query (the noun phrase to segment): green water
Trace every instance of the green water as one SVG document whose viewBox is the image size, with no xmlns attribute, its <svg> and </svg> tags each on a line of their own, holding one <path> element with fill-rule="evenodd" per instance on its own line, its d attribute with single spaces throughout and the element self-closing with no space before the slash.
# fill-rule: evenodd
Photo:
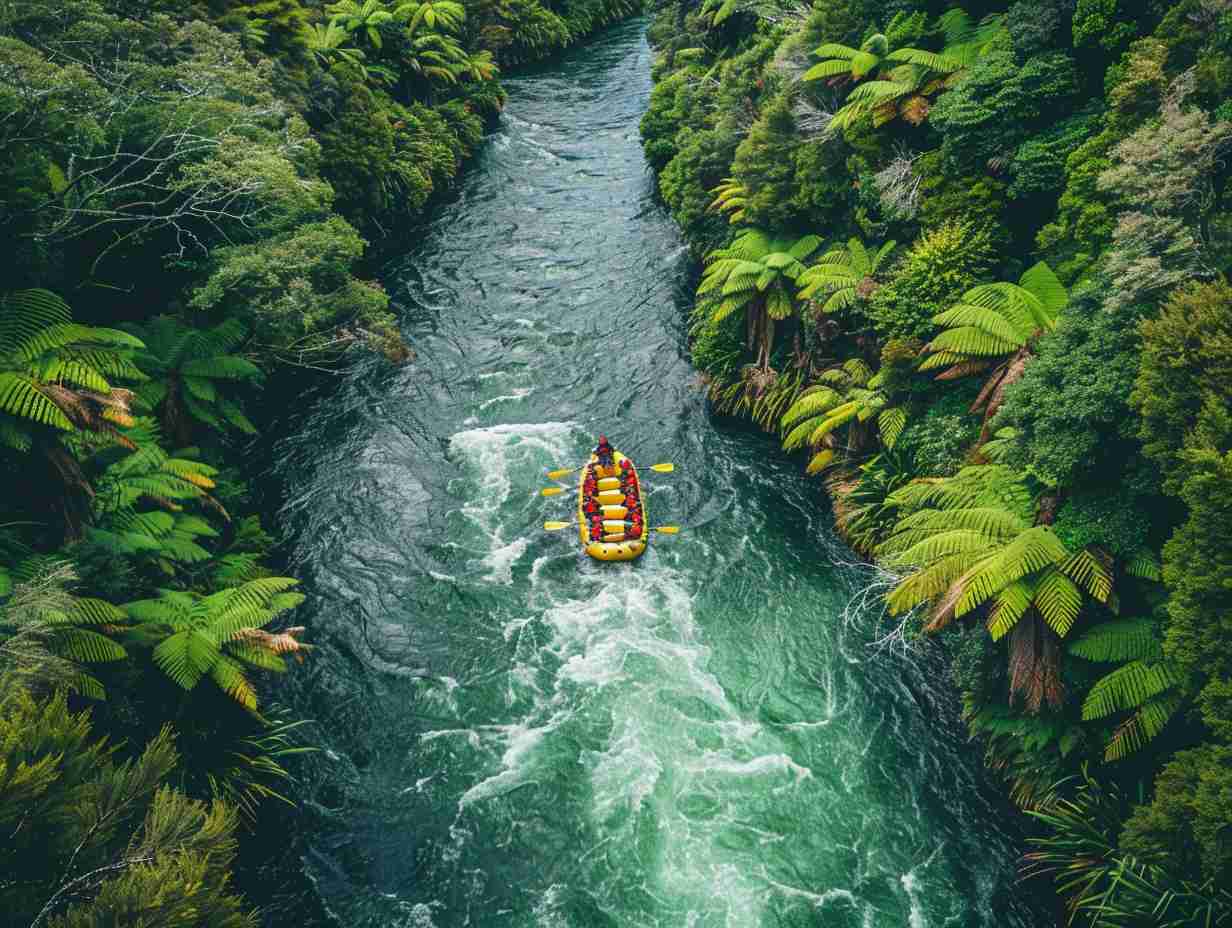
<svg viewBox="0 0 1232 928">
<path fill-rule="evenodd" d="M 833 539 L 825 499 L 768 438 L 712 424 L 685 353 L 683 314 L 692 271 L 675 229 L 653 198 L 636 131 L 650 88 L 644 23 L 630 23 L 543 69 L 511 79 L 509 108 L 454 200 L 413 237 L 383 278 L 398 303 L 418 359 L 400 370 L 367 361 L 291 415 L 277 453 L 295 540 L 292 560 L 311 596 L 304 616 L 320 649 L 292 683 L 287 698 L 314 720 L 324 749 L 304 772 L 303 865 L 323 903 L 346 926 L 660 926 L 665 927 L 1039 925 L 1014 882 L 1017 847 L 1003 806 L 956 721 L 953 698 L 936 657 L 875 647 L 886 622 L 851 599 L 868 578 Z M 576 462 L 601 429 L 639 462 L 675 461 L 675 475 L 653 479 L 647 503 L 653 521 L 678 521 L 688 528 L 632 565 L 602 565 L 580 558 L 575 534 L 537 531 L 543 519 L 568 517 L 568 497 L 538 498 L 545 468 Z"/>
</svg>

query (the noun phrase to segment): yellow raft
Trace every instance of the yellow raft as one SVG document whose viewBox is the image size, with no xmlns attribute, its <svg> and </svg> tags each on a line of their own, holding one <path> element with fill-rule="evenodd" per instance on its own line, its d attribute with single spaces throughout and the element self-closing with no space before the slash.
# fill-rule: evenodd
<svg viewBox="0 0 1232 928">
<path fill-rule="evenodd" d="M 641 484 L 631 460 L 617 450 L 612 454 L 613 467 L 599 468 L 597 456 L 592 453 L 588 465 L 582 468 L 579 481 L 577 509 L 580 540 L 587 555 L 600 561 L 628 561 L 638 557 L 645 551 L 648 520 L 645 500 L 641 493 Z M 625 519 L 627 511 L 624 505 L 624 494 L 620 488 L 620 463 L 628 459 L 638 490 L 638 498 L 641 504 L 643 528 L 641 538 L 627 539 L 625 533 Z M 586 500 L 583 489 L 588 474 L 593 469 L 596 475 L 598 486 L 597 500 L 604 515 L 604 533 L 602 540 L 590 541 L 589 526 L 584 510 Z"/>
</svg>

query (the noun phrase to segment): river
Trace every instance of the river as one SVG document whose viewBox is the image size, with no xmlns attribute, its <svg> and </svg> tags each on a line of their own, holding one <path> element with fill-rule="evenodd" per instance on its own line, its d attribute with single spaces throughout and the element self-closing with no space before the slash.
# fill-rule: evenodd
<svg viewBox="0 0 1232 928">
<path fill-rule="evenodd" d="M 545 66 L 508 78 L 509 106 L 458 191 L 383 275 L 418 357 L 400 369 L 369 359 L 290 415 L 276 450 L 295 567 L 310 597 L 303 614 L 318 649 L 284 695 L 315 722 L 322 748 L 303 772 L 303 866 L 323 904 L 346 927 L 757 928 L 761 926 L 1023 926 L 1043 924 L 1014 882 L 1018 843 L 1004 805 L 956 718 L 955 700 L 936 656 L 875 647 L 879 618 L 847 607 L 864 576 L 833 538 L 823 493 L 768 437 L 712 424 L 686 354 L 684 313 L 693 269 L 642 160 L 637 127 L 651 88 L 644 21 L 630 22 Z M 601 430 L 640 464 L 674 461 L 676 473 L 647 480 L 651 521 L 683 524 L 633 565 L 598 564 L 581 557 L 575 532 L 543 533 L 544 519 L 569 518 L 569 496 L 540 498 L 544 469 L 578 462 Z"/>
</svg>

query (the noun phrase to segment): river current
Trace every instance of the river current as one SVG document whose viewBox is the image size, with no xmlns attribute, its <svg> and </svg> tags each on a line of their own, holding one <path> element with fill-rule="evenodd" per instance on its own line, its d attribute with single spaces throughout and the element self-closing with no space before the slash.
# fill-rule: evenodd
<svg viewBox="0 0 1232 928">
<path fill-rule="evenodd" d="M 772 926 L 1025 926 L 1043 924 L 1014 882 L 1018 845 L 1006 809 L 958 722 L 951 687 L 934 655 L 876 646 L 886 622 L 851 603 L 867 576 L 835 540 L 822 491 L 766 437 L 713 424 L 686 354 L 684 315 L 693 268 L 676 230 L 655 198 L 638 140 L 638 121 L 649 97 L 651 53 L 635 20 L 543 67 L 508 78 L 509 106 L 458 191 L 383 272 L 417 359 L 399 369 L 368 359 L 291 415 L 277 450 L 294 566 L 310 596 L 302 614 L 319 649 L 289 683 L 286 698 L 314 720 L 321 748 L 303 771 L 303 870 L 339 925 L 402 928 L 768 928 Z M 570 518 L 570 494 L 542 499 L 545 469 L 577 463 L 602 430 L 639 464 L 673 461 L 675 474 L 647 478 L 650 522 L 683 524 L 634 564 L 597 564 L 581 556 L 575 531 L 543 533 L 543 520 Z"/>
</svg>

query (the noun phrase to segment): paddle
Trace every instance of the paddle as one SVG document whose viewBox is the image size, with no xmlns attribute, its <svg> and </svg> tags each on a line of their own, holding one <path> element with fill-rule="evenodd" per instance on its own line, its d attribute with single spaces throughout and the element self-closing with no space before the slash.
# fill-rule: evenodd
<svg viewBox="0 0 1232 928">
<path fill-rule="evenodd" d="M 569 469 L 561 469 L 548 471 L 546 475 L 549 478 L 554 480 L 563 478 L 580 470 L 580 466 Z M 648 469 L 660 473 L 673 473 L 675 464 L 668 462 L 651 465 Z"/>
<path fill-rule="evenodd" d="M 565 492 L 565 488 L 561 487 L 548 487 L 540 490 L 540 495 L 547 497 L 554 496 Z"/>
<path fill-rule="evenodd" d="M 550 521 L 544 523 L 544 531 L 557 531 L 566 528 L 576 526 L 576 522 Z M 681 531 L 679 526 L 670 525 L 666 526 L 651 527 L 651 531 L 666 534 L 677 534 Z M 631 524 L 627 520 L 623 524 Z"/>
</svg>

